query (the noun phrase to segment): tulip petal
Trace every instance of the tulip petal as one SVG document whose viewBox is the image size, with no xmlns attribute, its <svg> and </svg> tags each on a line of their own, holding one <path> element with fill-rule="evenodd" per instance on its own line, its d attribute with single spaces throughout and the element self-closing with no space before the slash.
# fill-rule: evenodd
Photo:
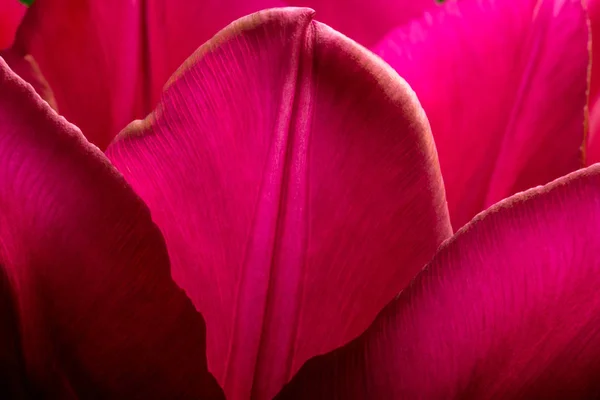
<svg viewBox="0 0 600 400">
<path fill-rule="evenodd" d="M 451 233 L 437 157 L 425 115 L 409 87 L 390 68 L 365 49 L 312 18 L 311 9 L 271 9 L 244 18 L 230 25 L 189 59 L 169 83 L 157 111 L 146 120 L 132 124 L 107 150 L 108 156 L 149 206 L 166 239 L 175 279 L 206 318 L 209 368 L 224 388 L 228 399 L 271 398 L 309 357 L 330 350 L 357 336 L 371 323 L 378 311 L 410 281 Z"/>
<path fill-rule="evenodd" d="M 18 0 L 0 0 L 0 51 L 11 47 L 14 41 L 16 32 L 25 14 L 27 7 L 19 2 Z"/>
<path fill-rule="evenodd" d="M 263 8 L 280 5 L 279 0 L 210 0 L 194 1 L 172 0 L 132 1 L 110 0 L 45 0 L 36 2 L 29 11 L 18 34 L 17 42 L 21 49 L 36 59 L 54 91 L 62 114 L 81 128 L 91 142 L 104 150 L 116 134 L 135 118 L 142 118 L 154 108 L 166 80 L 189 55 L 219 30 L 236 18 Z"/>
<path fill-rule="evenodd" d="M 600 393 L 600 298 L 600 234 L 600 164 L 571 174 L 547 185 L 518 194 L 483 212 L 445 244 L 430 264 L 400 296 L 386 307 L 365 334 L 344 348 L 309 361 L 279 396 L 277 400 L 300 399 L 541 399 L 557 398 L 580 399 L 597 398 Z"/>
<path fill-rule="evenodd" d="M 35 58 L 53 90 L 62 115 L 82 129 L 89 141 L 104 149 L 116 134 L 133 119 L 146 114 L 149 103 L 145 91 L 144 61 L 140 44 L 143 36 L 141 1 L 45 0 L 36 2 L 29 10 L 18 32 L 15 46 L 23 53 L 30 54 Z"/>
<path fill-rule="evenodd" d="M 505 197 L 537 185 L 546 183 L 582 166 L 588 63 L 588 32 L 585 12 L 580 0 L 526 0 L 520 1 L 482 0 L 449 4 L 441 11 L 407 27 L 392 32 L 374 50 L 402 75 L 416 92 L 429 118 L 439 154 L 453 227 L 457 230 L 479 212 Z"/>
<path fill-rule="evenodd" d="M 600 1 L 596 0 L 586 0 L 589 13 L 591 34 L 592 34 L 591 49 L 592 56 L 589 99 L 590 107 L 589 135 L 587 147 L 586 162 L 590 165 L 600 161 Z"/>
<path fill-rule="evenodd" d="M 28 392 L 32 398 L 223 398 L 222 391 L 208 372 L 206 363 L 204 322 L 191 303 L 171 279 L 167 250 L 159 230 L 152 222 L 148 209 L 99 150 L 87 142 L 77 128 L 60 117 L 0 59 L 0 290 L 0 336 L 6 345 L 0 353 L 1 366 L 0 397 L 9 398 Z"/>
<path fill-rule="evenodd" d="M 414 19 L 419 18 L 428 10 L 434 10 L 440 6 L 435 0 L 372 0 L 368 1 L 362 0 L 285 0 L 289 6 L 302 6 L 314 8 L 321 21 L 365 46 L 373 46 L 394 28 L 404 25 Z"/>
<path fill-rule="evenodd" d="M 146 6 L 147 52 L 147 61 L 150 67 L 149 86 L 149 96 L 153 107 L 156 105 L 163 91 L 164 84 L 183 62 L 200 46 L 211 38 L 232 21 L 251 13 L 270 8 L 285 6 L 284 2 L 280 0 L 204 0 L 200 1 L 174 0 L 149 1 Z"/>
<path fill-rule="evenodd" d="M 11 69 L 15 73 L 22 79 L 32 85 L 38 95 L 50 105 L 54 110 L 58 110 L 58 109 L 54 95 L 47 81 L 41 72 L 38 65 L 31 55 L 26 55 L 20 54 L 16 49 L 12 48 L 5 51 L 0 52 L 0 55 Z"/>
</svg>

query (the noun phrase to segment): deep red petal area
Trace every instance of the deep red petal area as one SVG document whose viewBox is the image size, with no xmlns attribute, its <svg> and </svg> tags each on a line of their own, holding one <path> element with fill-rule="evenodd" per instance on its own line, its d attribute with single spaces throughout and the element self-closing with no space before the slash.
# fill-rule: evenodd
<svg viewBox="0 0 600 400">
<path fill-rule="evenodd" d="M 79 130 L 57 114 L 0 59 L 0 339 L 3 345 L 0 354 L 0 398 L 13 398 L 27 395 L 31 398 L 200 398 L 223 399 L 222 391 L 207 370 L 205 350 L 205 328 L 203 320 L 186 296 L 171 279 L 169 260 L 163 237 L 152 221 L 148 209 L 99 150 L 87 142 Z"/>
</svg>

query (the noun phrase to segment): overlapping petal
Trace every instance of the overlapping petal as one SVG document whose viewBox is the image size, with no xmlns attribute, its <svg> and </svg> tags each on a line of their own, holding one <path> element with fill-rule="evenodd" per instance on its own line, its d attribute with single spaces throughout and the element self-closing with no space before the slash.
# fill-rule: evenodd
<svg viewBox="0 0 600 400">
<path fill-rule="evenodd" d="M 175 279 L 206 318 L 209 366 L 230 399 L 271 398 L 309 357 L 335 348 L 362 333 L 382 307 L 394 297 L 424 265 L 451 232 L 436 153 L 427 120 L 411 89 L 386 65 L 363 48 L 314 19 L 312 10 L 291 8 L 264 11 L 236 21 L 197 51 L 170 82 L 155 113 L 133 124 L 108 148 L 107 155 L 149 206 L 166 239 Z"/>
<path fill-rule="evenodd" d="M 395 68 L 415 90 L 429 118 L 439 154 L 453 227 L 458 228 L 480 211 L 511 194 L 550 181 L 582 166 L 588 61 L 588 32 L 585 13 L 581 0 L 525 0 L 521 1 L 487 0 L 466 0 L 445 6 L 443 11 L 425 17 L 420 21 L 390 33 L 374 50 Z"/>
<path fill-rule="evenodd" d="M 47 0 L 35 2 L 30 8 L 19 30 L 15 46 L 22 54 L 30 54 L 35 58 L 53 90 L 61 114 L 82 129 L 89 141 L 104 149 L 117 133 L 133 119 L 145 115 L 150 102 L 145 87 L 147 78 L 141 44 L 143 36 L 143 16 L 139 1 Z"/>
<path fill-rule="evenodd" d="M 222 391 L 207 370 L 205 351 L 205 327 L 202 319 L 186 296 L 171 279 L 167 250 L 159 230 L 152 222 L 147 208 L 100 151 L 88 143 L 78 129 L 60 117 L 0 59 L 0 337 L 3 346 L 0 352 L 0 398 L 11 398 L 223 398 Z"/>
<path fill-rule="evenodd" d="M 430 264 L 400 296 L 386 307 L 366 333 L 343 349 L 309 361 L 279 396 L 277 400 L 298 399 L 509 399 L 558 398 L 581 399 L 597 398 L 600 393 L 600 298 L 600 252 L 600 164 L 574 173 L 549 184 L 518 194 L 483 212 L 445 244 Z"/>
<path fill-rule="evenodd" d="M 132 120 L 143 117 L 153 109 L 167 79 L 191 53 L 222 28 L 235 19 L 260 9 L 282 5 L 278 0 L 204 0 L 200 1 L 146 0 L 123 1 L 119 0 L 43 0 L 35 3 L 30 9 L 19 31 L 17 43 L 22 51 L 32 55 L 36 59 L 54 91 L 61 114 L 80 127 L 90 141 L 104 149 L 116 134 Z"/>
<path fill-rule="evenodd" d="M 104 149 L 120 129 L 133 119 L 143 117 L 154 108 L 162 91 L 163 84 L 191 53 L 230 22 L 244 15 L 267 8 L 285 6 L 307 6 L 315 8 L 325 22 L 366 46 L 372 45 L 391 29 L 421 15 L 425 10 L 438 7 L 434 0 L 393 1 L 379 0 L 375 3 L 355 0 L 343 2 L 338 0 L 212 0 L 193 1 L 137 0 L 124 2 L 112 0 L 46 0 L 36 2 L 31 8 L 19 33 L 19 50 L 31 54 L 37 59 L 55 92 L 62 114 L 82 128 L 89 140 Z M 12 5 L 18 4 L 18 0 L 6 0 Z"/>
<path fill-rule="evenodd" d="M 315 10 L 321 21 L 365 46 L 373 46 L 392 30 L 422 16 L 424 12 L 434 10 L 440 6 L 436 0 L 372 0 L 368 1 L 362 0 L 284 0 L 289 6 L 302 6 L 309 7 Z M 453 2 L 456 0 L 447 0 Z"/>
<path fill-rule="evenodd" d="M 58 110 L 54 95 L 47 81 L 43 75 L 38 65 L 31 55 L 22 54 L 15 48 L 11 48 L 0 52 L 0 56 L 12 70 L 15 73 L 22 79 L 32 85 L 38 95 L 48 103 L 53 109 Z"/>
</svg>

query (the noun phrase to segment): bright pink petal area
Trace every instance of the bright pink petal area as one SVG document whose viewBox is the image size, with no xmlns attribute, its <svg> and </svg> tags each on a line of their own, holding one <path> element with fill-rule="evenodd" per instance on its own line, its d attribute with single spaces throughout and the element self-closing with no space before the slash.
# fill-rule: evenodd
<svg viewBox="0 0 600 400">
<path fill-rule="evenodd" d="M 588 61 L 588 32 L 585 13 L 580 0 L 526 0 L 518 1 L 484 0 L 449 4 L 439 13 L 391 33 L 374 50 L 395 68 L 415 90 L 429 118 L 439 154 L 452 222 L 455 229 L 463 225 L 477 213 L 509 195 L 552 180 L 582 166 Z"/>
<path fill-rule="evenodd" d="M 15 38 L 15 34 L 25 14 L 27 7 L 22 4 L 17 0 L 0 0 L 0 50 L 6 49 L 12 46 Z"/>
<path fill-rule="evenodd" d="M 419 18 L 427 11 L 436 9 L 441 6 L 434 0 L 372 0 L 368 1 L 362 0 L 284 0 L 289 6 L 303 6 L 313 8 L 321 21 L 365 46 L 372 46 L 384 37 L 388 33 L 395 28 L 403 25 L 414 19 Z M 453 2 L 456 0 L 447 0 Z"/>
<path fill-rule="evenodd" d="M 584 399 L 597 398 L 600 391 L 600 259 L 600 165 L 573 173 L 548 185 L 516 195 L 479 215 L 442 248 L 432 262 L 400 296 L 385 308 L 365 334 L 344 348 L 308 362 L 277 399 L 548 399 L 553 398 Z"/>
<path fill-rule="evenodd" d="M 20 54 L 16 49 L 12 48 L 5 51 L 0 52 L 0 56 L 17 75 L 28 83 L 32 85 L 38 95 L 48 103 L 53 109 L 58 110 L 54 95 L 47 81 L 41 72 L 38 65 L 35 61 L 32 56 Z"/>
<path fill-rule="evenodd" d="M 164 234 L 173 264 L 173 276 L 206 318 L 209 367 L 222 385 L 229 399 L 270 399 L 310 356 L 334 349 L 358 335 L 371 323 L 378 311 L 410 281 L 451 233 L 436 153 L 425 115 L 409 87 L 389 67 L 360 46 L 315 20 L 311 9 L 272 9 L 246 17 L 225 29 L 193 55 L 171 81 L 156 112 L 144 121 L 135 123 L 106 150 L 109 157 L 152 209 L 152 215 Z"/>
<path fill-rule="evenodd" d="M 1 398 L 12 398 L 27 391 L 31 398 L 223 398 L 221 390 L 207 370 L 205 354 L 205 328 L 202 318 L 171 278 L 167 250 L 159 230 L 152 222 L 147 208 L 98 149 L 88 144 L 78 129 L 61 118 L 0 60 L 0 290 L 0 336 L 4 341 L 0 354 Z"/>
<path fill-rule="evenodd" d="M 170 76 L 191 53 L 234 19 L 261 9 L 281 5 L 278 0 L 204 0 L 200 1 L 166 0 L 138 1 L 106 0 L 39 0 L 31 7 L 19 32 L 18 43 L 23 50 L 35 57 L 54 91 L 62 114 L 82 129 L 89 141 L 104 149 L 117 133 L 132 120 L 146 116 L 155 106 L 164 84 Z"/>
</svg>

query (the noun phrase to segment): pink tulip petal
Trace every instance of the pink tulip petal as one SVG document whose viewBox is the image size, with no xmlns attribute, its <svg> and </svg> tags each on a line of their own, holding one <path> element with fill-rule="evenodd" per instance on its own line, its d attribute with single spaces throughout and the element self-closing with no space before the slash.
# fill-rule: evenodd
<svg viewBox="0 0 600 400">
<path fill-rule="evenodd" d="M 35 2 L 29 11 L 19 31 L 16 44 L 22 52 L 33 55 L 54 91 L 61 114 L 80 127 L 90 141 L 104 149 L 115 135 L 134 118 L 142 116 L 147 111 L 143 108 L 148 102 L 144 94 L 144 71 L 140 43 L 142 36 L 142 27 L 139 1 L 44 0 Z"/>
<path fill-rule="evenodd" d="M 302 6 L 314 8 L 321 21 L 365 46 L 371 46 L 375 44 L 394 28 L 405 24 L 416 18 L 420 18 L 426 10 L 434 10 L 441 6 L 434 0 L 372 0 L 368 1 L 362 0 L 285 0 L 289 6 Z"/>
<path fill-rule="evenodd" d="M 588 63 L 588 33 L 585 13 L 580 0 L 484 0 L 461 2 L 447 5 L 441 12 L 390 34 L 374 50 L 393 66 L 415 90 L 429 118 L 439 154 L 454 229 L 463 225 L 477 213 L 503 198 L 522 190 L 550 181 L 583 165 L 581 150 L 583 145 Z"/>
<path fill-rule="evenodd" d="M 590 116 L 589 127 L 590 127 L 586 157 L 586 161 L 589 165 L 600 161 L 600 1 L 596 0 L 585 0 L 589 11 L 590 25 L 592 37 L 591 45 L 592 56 L 589 99 L 590 107 Z"/>
<path fill-rule="evenodd" d="M 164 233 L 173 264 L 173 276 L 206 318 L 209 367 L 223 387 L 229 399 L 270 399 L 309 357 L 332 349 L 359 335 L 372 321 L 379 310 L 409 282 L 451 233 L 437 158 L 426 118 L 408 85 L 386 65 L 363 48 L 314 19 L 312 10 L 290 8 L 269 10 L 245 17 L 229 26 L 192 56 L 169 83 L 156 113 L 126 129 L 108 149 L 106 153 L 152 210 L 153 218 Z"/>
<path fill-rule="evenodd" d="M 0 57 L 2 57 L 11 69 L 22 79 L 32 85 L 38 95 L 48 103 L 54 110 L 58 110 L 58 109 L 54 95 L 47 81 L 41 72 L 38 65 L 31 55 L 26 55 L 20 54 L 16 49 L 12 48 L 5 51 L 0 52 Z"/>
<path fill-rule="evenodd" d="M 596 399 L 600 393 L 600 262 L 600 165 L 576 172 L 551 183 L 514 196 L 482 213 L 444 245 L 432 262 L 398 298 L 385 308 L 365 334 L 344 348 L 308 362 L 277 399 L 537 399 Z"/>
<path fill-rule="evenodd" d="M 0 59 L 0 289 L 0 334 L 4 347 L 0 353 L 2 398 L 13 398 L 28 390 L 33 398 L 52 398 L 56 399 L 89 398 L 145 399 L 154 398 L 223 398 L 221 390 L 207 370 L 205 351 L 205 327 L 202 319 L 186 296 L 171 280 L 167 250 L 158 228 L 152 223 L 148 209 L 99 150 L 86 142 L 79 130 L 59 116 Z"/>
<path fill-rule="evenodd" d="M 15 38 L 15 34 L 25 14 L 27 7 L 19 2 L 18 0 L 0 0 L 0 50 L 6 49 L 12 46 Z"/>
<path fill-rule="evenodd" d="M 104 149 L 118 132 L 134 119 L 143 117 L 154 108 L 166 80 L 193 51 L 234 19 L 260 9 L 280 5 L 279 0 L 213 0 L 191 1 L 160 0 L 144 1 L 98 0 L 39 0 L 32 6 L 19 32 L 18 43 L 23 50 L 35 57 L 53 89 L 62 114 L 80 127 L 90 141 Z"/>
<path fill-rule="evenodd" d="M 156 105 L 163 91 L 164 84 L 183 62 L 200 46 L 211 38 L 232 21 L 251 13 L 264 9 L 285 6 L 284 2 L 280 0 L 204 0 L 198 1 L 176 0 L 149 1 L 146 6 L 147 52 L 147 60 L 150 72 L 147 83 L 152 106 Z"/>
</svg>

